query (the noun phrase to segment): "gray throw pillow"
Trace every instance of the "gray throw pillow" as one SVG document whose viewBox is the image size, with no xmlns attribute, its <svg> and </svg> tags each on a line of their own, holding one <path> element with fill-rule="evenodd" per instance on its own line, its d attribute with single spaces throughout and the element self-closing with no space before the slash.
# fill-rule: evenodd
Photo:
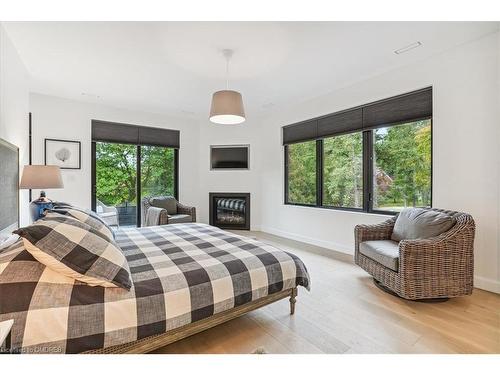
<svg viewBox="0 0 500 375">
<path fill-rule="evenodd" d="M 177 202 L 175 198 L 170 196 L 165 196 L 167 197 L 154 197 L 150 199 L 150 204 L 155 207 L 158 207 L 166 209 L 169 215 L 173 215 L 177 214 Z"/>
<path fill-rule="evenodd" d="M 400 212 L 396 220 L 391 238 L 394 241 L 421 239 L 431 238 L 439 235 L 451 229 L 455 223 L 455 219 L 449 215 L 440 212 L 419 208 L 406 208 Z"/>
</svg>

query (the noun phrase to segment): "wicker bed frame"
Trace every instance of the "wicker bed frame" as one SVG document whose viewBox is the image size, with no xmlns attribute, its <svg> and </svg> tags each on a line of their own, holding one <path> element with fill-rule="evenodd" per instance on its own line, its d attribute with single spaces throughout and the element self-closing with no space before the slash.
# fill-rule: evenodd
<svg viewBox="0 0 500 375">
<path fill-rule="evenodd" d="M 283 299 L 289 297 L 290 305 L 290 314 L 293 315 L 295 311 L 295 307 L 297 292 L 297 288 L 292 288 L 259 299 L 237 307 L 214 315 L 210 317 L 178 328 L 165 333 L 152 336 L 128 343 L 101 349 L 84 352 L 86 354 L 134 354 L 147 353 L 216 326 L 241 316 L 249 312 Z"/>
</svg>

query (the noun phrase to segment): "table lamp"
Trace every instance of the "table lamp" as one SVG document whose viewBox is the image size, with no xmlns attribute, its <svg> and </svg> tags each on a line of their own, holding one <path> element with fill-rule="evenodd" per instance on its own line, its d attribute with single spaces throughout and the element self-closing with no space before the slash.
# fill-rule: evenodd
<svg viewBox="0 0 500 375">
<path fill-rule="evenodd" d="M 21 189 L 38 189 L 59 188 L 63 188 L 63 183 L 59 166 L 45 165 L 28 165 L 24 166 L 20 186 Z M 33 221 L 38 220 L 46 209 L 50 209 L 53 208 L 52 201 L 47 198 L 45 192 L 42 190 L 39 198 L 30 203 L 30 210 Z"/>
</svg>

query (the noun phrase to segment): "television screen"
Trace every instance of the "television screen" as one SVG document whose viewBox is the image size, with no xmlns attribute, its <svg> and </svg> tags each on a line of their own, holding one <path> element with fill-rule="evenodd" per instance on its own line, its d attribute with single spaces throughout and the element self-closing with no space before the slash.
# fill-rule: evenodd
<svg viewBox="0 0 500 375">
<path fill-rule="evenodd" d="M 248 169 L 249 146 L 211 146 L 211 169 Z"/>
</svg>

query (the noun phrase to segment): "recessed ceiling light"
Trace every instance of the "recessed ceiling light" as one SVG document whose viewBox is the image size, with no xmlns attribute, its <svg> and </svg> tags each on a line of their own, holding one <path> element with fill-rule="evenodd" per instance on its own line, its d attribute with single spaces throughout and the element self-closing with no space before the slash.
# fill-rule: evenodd
<svg viewBox="0 0 500 375">
<path fill-rule="evenodd" d="M 401 54 L 409 51 L 413 49 L 421 46 L 422 44 L 422 43 L 418 41 L 401 48 L 394 51 L 395 54 Z"/>
</svg>

